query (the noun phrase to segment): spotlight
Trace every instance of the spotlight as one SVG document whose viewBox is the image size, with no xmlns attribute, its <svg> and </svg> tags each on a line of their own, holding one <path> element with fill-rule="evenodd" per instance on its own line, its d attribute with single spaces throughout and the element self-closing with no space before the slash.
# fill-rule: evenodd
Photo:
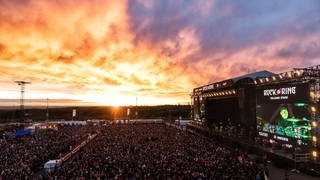
<svg viewBox="0 0 320 180">
<path fill-rule="evenodd" d="M 313 127 L 316 127 L 317 126 L 317 122 L 315 121 L 313 121 L 312 124 Z"/>
<path fill-rule="evenodd" d="M 313 99 L 315 95 L 314 92 L 311 91 L 310 93 L 310 97 Z"/>
<path fill-rule="evenodd" d="M 283 76 L 281 74 L 279 75 L 280 79 L 283 79 Z"/>
<path fill-rule="evenodd" d="M 296 70 L 295 72 L 297 76 L 301 76 L 303 74 L 303 70 Z"/>
<path fill-rule="evenodd" d="M 315 136 L 313 136 L 312 139 L 313 142 L 317 142 L 317 137 Z"/>
<path fill-rule="evenodd" d="M 305 70 L 299 70 L 300 75 L 303 75 L 304 71 Z"/>
<path fill-rule="evenodd" d="M 312 155 L 315 159 L 318 155 L 317 151 L 313 150 L 315 151 L 312 151 Z"/>
</svg>

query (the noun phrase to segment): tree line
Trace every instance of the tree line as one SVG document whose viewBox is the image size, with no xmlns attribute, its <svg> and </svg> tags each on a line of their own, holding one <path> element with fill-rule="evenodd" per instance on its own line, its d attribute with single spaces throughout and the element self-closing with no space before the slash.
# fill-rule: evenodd
<svg viewBox="0 0 320 180">
<path fill-rule="evenodd" d="M 168 121 L 173 121 L 180 117 L 184 119 L 190 118 L 191 114 L 191 109 L 190 105 L 162 105 L 158 106 L 127 106 L 115 107 L 109 106 L 87 107 L 74 107 L 52 108 L 48 108 L 48 119 L 51 120 L 77 120 L 100 119 L 104 119 L 108 120 L 117 119 L 140 119 L 157 118 L 161 118 Z M 7 109 L 5 110 L 0 110 L 0 123 L 13 122 L 19 122 L 21 113 L 19 109 Z M 47 109 L 33 108 L 35 109 L 25 109 L 25 119 L 32 121 L 45 121 L 47 118 Z M 75 108 L 76 112 L 76 116 L 74 117 L 72 116 L 72 112 Z"/>
</svg>

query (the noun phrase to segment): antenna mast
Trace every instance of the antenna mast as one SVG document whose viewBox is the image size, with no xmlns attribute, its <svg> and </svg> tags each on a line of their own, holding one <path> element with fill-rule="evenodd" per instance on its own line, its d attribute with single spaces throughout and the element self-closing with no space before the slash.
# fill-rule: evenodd
<svg viewBox="0 0 320 180">
<path fill-rule="evenodd" d="M 21 81 L 15 81 L 15 83 L 21 87 L 20 93 L 21 91 L 20 102 L 20 121 L 23 122 L 25 121 L 25 116 L 24 103 L 24 99 L 25 85 L 27 84 L 31 84 L 31 82 Z"/>
</svg>

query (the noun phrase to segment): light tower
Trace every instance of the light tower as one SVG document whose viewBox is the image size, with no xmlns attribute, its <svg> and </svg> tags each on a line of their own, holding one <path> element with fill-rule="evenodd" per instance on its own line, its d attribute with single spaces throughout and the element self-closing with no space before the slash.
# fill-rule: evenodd
<svg viewBox="0 0 320 180">
<path fill-rule="evenodd" d="M 15 81 L 16 84 L 17 82 L 17 86 L 18 84 L 21 88 L 20 93 L 21 91 L 20 102 L 20 121 L 23 122 L 24 122 L 25 118 L 24 102 L 24 98 L 25 86 L 27 84 L 31 84 L 31 82 L 21 81 Z"/>
</svg>

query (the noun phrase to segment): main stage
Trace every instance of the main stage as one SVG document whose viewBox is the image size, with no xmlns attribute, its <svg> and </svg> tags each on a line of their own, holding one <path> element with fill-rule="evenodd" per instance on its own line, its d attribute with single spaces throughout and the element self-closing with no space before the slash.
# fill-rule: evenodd
<svg viewBox="0 0 320 180">
<path fill-rule="evenodd" d="M 320 88 L 320 65 L 306 68 L 295 68 L 294 70 L 277 74 L 267 71 L 261 71 L 221 81 L 195 88 L 192 95 L 193 105 L 193 122 L 188 126 L 189 130 L 201 132 L 208 135 L 213 135 L 217 137 L 223 137 L 226 141 L 236 142 L 272 155 L 273 154 L 280 159 L 285 159 L 296 162 L 301 161 L 316 164 L 320 162 L 319 156 L 320 152 L 319 144 L 320 140 L 319 131 L 319 110 Z"/>
</svg>

